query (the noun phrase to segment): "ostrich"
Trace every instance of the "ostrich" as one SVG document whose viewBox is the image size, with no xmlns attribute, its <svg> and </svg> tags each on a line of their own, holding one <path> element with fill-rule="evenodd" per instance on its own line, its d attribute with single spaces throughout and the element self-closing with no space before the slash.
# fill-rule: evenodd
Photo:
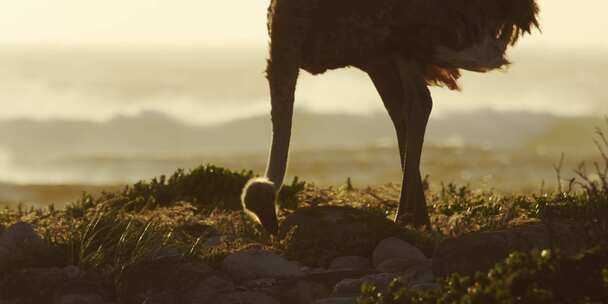
<svg viewBox="0 0 608 304">
<path fill-rule="evenodd" d="M 275 200 L 285 177 L 291 132 L 295 89 L 300 68 L 314 75 L 345 67 L 355 67 L 368 74 L 379 94 L 395 127 L 398 142 L 403 178 L 399 205 L 395 221 L 402 220 L 417 227 L 430 225 L 420 172 L 420 161 L 425 131 L 432 106 L 432 100 L 428 86 L 444 86 L 457 91 L 461 69 L 478 72 L 485 72 L 507 66 L 506 49 L 516 43 L 521 36 L 540 26 L 537 17 L 539 10 L 536 0 L 272 0 L 268 9 L 269 55 L 266 72 L 271 98 L 272 141 L 265 177 L 251 179 L 243 189 L 242 204 L 245 211 L 257 220 L 271 234 L 276 235 L 278 230 Z"/>
</svg>

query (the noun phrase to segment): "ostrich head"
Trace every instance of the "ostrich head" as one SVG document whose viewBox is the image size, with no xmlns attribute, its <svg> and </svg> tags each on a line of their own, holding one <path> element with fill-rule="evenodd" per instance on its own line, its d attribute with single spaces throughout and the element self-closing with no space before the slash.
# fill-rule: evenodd
<svg viewBox="0 0 608 304">
<path fill-rule="evenodd" d="M 272 182 L 265 178 L 254 178 L 245 185 L 241 198 L 243 210 L 256 221 L 260 223 L 264 228 L 267 231 L 273 235 L 277 235 L 278 229 L 276 206 L 275 202 L 277 189 Z"/>
</svg>

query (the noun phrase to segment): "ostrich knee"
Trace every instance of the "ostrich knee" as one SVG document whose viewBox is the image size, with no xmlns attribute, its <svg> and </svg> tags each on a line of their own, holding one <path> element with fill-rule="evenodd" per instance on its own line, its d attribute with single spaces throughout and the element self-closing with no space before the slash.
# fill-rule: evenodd
<svg viewBox="0 0 608 304">
<path fill-rule="evenodd" d="M 268 232 L 276 236 L 278 232 L 278 225 L 276 213 L 276 203 L 277 188 L 271 181 L 266 178 L 253 178 L 245 186 L 242 193 L 241 199 L 243 210 L 256 221 L 260 223 Z"/>
</svg>

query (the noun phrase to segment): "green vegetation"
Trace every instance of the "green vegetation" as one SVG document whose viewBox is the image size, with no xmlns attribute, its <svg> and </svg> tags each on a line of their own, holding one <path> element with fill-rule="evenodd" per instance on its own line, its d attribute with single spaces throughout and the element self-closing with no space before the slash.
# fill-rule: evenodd
<svg viewBox="0 0 608 304">
<path fill-rule="evenodd" d="M 359 299 L 359 304 L 385 304 L 436 303 L 440 304 L 457 303 L 468 304 L 483 303 L 605 303 L 608 299 L 608 247 L 598 247 L 582 253 L 575 257 L 565 257 L 547 250 L 530 254 L 518 253 L 513 253 L 505 260 L 486 273 L 478 273 L 473 277 L 460 276 L 456 274 L 444 279 L 440 289 L 432 292 L 417 291 L 403 288 L 398 280 L 392 281 L 389 292 L 379 293 L 376 287 L 365 283 L 362 287 L 362 295 Z"/>
<path fill-rule="evenodd" d="M 187 172 L 180 168 L 168 178 L 164 175 L 149 181 L 141 181 L 131 186 L 127 186 L 123 191 L 115 193 L 103 193 L 94 203 L 104 202 L 112 206 L 121 208 L 127 211 L 138 211 L 169 206 L 177 202 L 186 201 L 201 209 L 210 210 L 216 209 L 237 210 L 241 209 L 240 198 L 241 190 L 247 181 L 255 176 L 252 171 L 233 172 L 227 169 L 211 165 L 206 165 Z M 295 208 L 296 196 L 298 191 L 303 187 L 304 183 L 298 181 L 297 176 L 291 184 L 283 187 L 279 196 L 279 204 Z M 83 207 L 90 205 L 92 198 L 86 198 L 77 203 L 84 203 Z"/>
</svg>

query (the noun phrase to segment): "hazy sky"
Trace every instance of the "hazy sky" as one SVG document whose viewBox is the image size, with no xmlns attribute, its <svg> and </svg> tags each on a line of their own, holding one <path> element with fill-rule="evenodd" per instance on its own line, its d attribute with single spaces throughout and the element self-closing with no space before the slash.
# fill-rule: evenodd
<svg viewBox="0 0 608 304">
<path fill-rule="evenodd" d="M 191 44 L 210 46 L 227 45 L 249 45 L 264 48 L 266 39 L 265 14 L 268 0 L 110 0 L 98 1 L 64 0 L 43 1 L 39 0 L 1 0 L 0 5 L 0 44 L 35 45 L 110 45 L 137 46 Z M 544 35 L 524 42 L 525 46 L 599 46 L 608 47 L 608 18 L 604 17 L 608 9 L 608 2 L 601 0 L 579 0 L 575 1 L 553 0 L 539 0 L 543 11 L 542 16 Z"/>
<path fill-rule="evenodd" d="M 269 108 L 267 84 L 263 76 L 265 61 L 264 49 L 267 45 L 266 22 L 266 7 L 269 0 L 52 0 L 0 0 L 0 104 L 2 108 L 0 119 L 23 118 L 78 118 L 104 120 L 120 114 L 136 114 L 146 110 L 160 111 L 194 123 L 207 123 L 259 113 L 267 113 Z M 514 64 L 507 73 L 492 73 L 484 75 L 465 73 L 462 83 L 464 91 L 458 94 L 442 89 L 433 89 L 436 105 L 434 115 L 454 111 L 468 111 L 481 108 L 500 110 L 521 110 L 571 115 L 608 112 L 607 93 L 601 80 L 606 78 L 608 35 L 607 1 L 602 0 L 540 0 L 543 33 L 525 37 L 511 53 Z M 313 77 L 304 73 L 298 85 L 298 105 L 317 111 L 366 113 L 384 110 L 377 94 L 368 78 L 359 71 L 352 69 L 333 72 L 321 77 Z M 133 53 L 57 53 L 35 50 L 30 54 L 21 49 L 11 54 L 7 46 L 76 46 L 139 47 L 155 49 L 151 54 L 137 50 Z M 187 53 L 155 53 L 159 47 L 186 46 Z"/>
</svg>

